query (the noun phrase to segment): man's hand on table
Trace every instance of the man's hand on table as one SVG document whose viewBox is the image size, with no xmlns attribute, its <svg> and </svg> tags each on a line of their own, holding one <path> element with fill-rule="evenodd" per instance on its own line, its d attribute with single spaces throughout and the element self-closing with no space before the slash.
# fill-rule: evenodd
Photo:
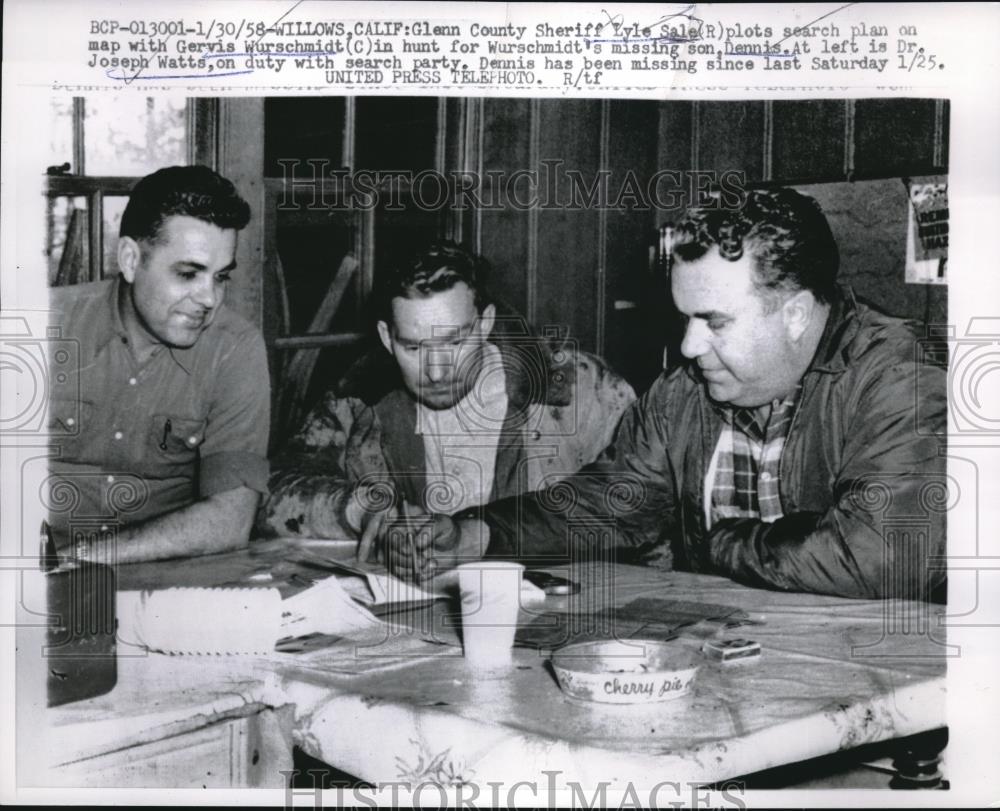
<svg viewBox="0 0 1000 811">
<path fill-rule="evenodd" d="M 477 519 L 458 520 L 443 514 L 431 514 L 414 505 L 404 504 L 403 516 L 392 526 L 388 534 L 387 551 L 387 564 L 391 572 L 402 579 L 424 581 L 442 571 L 453 568 L 460 563 L 481 559 L 488 540 L 488 527 Z"/>
<path fill-rule="evenodd" d="M 115 565 L 222 553 L 246 547 L 260 495 L 248 487 L 240 486 L 207 497 L 190 505 L 139 523 L 102 530 L 97 537 L 77 541 L 74 547 L 66 550 L 79 561 L 107 563 Z"/>
</svg>

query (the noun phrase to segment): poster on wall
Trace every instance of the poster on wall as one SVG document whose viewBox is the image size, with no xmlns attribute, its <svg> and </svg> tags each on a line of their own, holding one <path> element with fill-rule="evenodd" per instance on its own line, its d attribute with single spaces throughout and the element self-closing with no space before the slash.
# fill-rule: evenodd
<svg viewBox="0 0 1000 811">
<path fill-rule="evenodd" d="M 949 215 L 946 178 L 926 178 L 910 181 L 908 185 L 909 198 L 905 274 L 905 282 L 916 284 L 946 284 L 949 225 Z"/>
</svg>

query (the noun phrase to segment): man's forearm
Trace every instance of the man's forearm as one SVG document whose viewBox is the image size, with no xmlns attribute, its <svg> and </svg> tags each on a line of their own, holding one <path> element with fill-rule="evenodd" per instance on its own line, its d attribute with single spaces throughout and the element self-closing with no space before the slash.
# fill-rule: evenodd
<svg viewBox="0 0 1000 811">
<path fill-rule="evenodd" d="M 261 531 L 268 535 L 341 539 L 355 537 L 344 516 L 345 504 L 352 490 L 350 484 L 342 477 L 308 473 L 302 474 L 291 471 L 280 471 L 271 477 L 270 487 L 271 493 L 262 511 Z"/>
<path fill-rule="evenodd" d="M 242 547 L 247 543 L 259 497 L 258 493 L 248 488 L 240 487 L 207 498 L 186 507 L 141 523 L 124 527 L 111 542 L 115 549 L 90 549 L 82 555 L 88 559 L 123 564 L 162 559 L 219 553 Z"/>
</svg>

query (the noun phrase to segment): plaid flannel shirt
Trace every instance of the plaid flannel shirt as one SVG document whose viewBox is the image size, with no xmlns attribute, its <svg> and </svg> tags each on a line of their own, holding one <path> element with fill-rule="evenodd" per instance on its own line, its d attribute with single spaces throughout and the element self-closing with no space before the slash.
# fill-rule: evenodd
<svg viewBox="0 0 1000 811">
<path fill-rule="evenodd" d="M 784 400 L 774 402 L 766 424 L 761 425 L 753 408 L 723 408 L 724 426 L 709 466 L 704 490 L 709 495 L 706 505 L 706 523 L 709 528 L 717 521 L 729 518 L 754 518 L 770 524 L 783 516 L 780 499 L 779 468 L 781 455 L 801 389 L 801 384 Z"/>
</svg>

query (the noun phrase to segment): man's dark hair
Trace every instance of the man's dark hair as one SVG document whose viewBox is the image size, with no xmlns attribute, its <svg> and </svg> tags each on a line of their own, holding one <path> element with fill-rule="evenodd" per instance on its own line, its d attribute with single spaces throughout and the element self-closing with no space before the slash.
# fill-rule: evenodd
<svg viewBox="0 0 1000 811">
<path fill-rule="evenodd" d="M 131 191 L 129 200 L 122 217 L 119 235 L 137 240 L 156 241 L 164 220 L 176 215 L 193 217 L 221 228 L 239 230 L 246 226 L 250 218 L 250 208 L 231 182 L 208 167 L 195 165 L 163 168 L 141 179 Z"/>
<path fill-rule="evenodd" d="M 694 261 L 704 256 L 712 246 L 718 246 L 720 255 L 729 261 L 738 261 L 746 251 L 755 259 L 755 284 L 758 291 L 765 294 L 788 291 L 810 290 L 819 302 L 829 302 L 834 297 L 839 266 L 839 251 L 825 216 L 815 199 L 788 188 L 781 188 L 771 191 L 749 191 L 744 207 L 738 210 L 698 207 L 690 209 L 675 228 L 673 255 L 681 261 Z"/>
<path fill-rule="evenodd" d="M 486 289 L 486 281 L 490 268 L 485 260 L 451 241 L 438 241 L 430 244 L 403 262 L 393 265 L 381 281 L 377 295 L 377 317 L 391 324 L 392 312 L 391 302 L 395 298 L 422 298 L 448 290 L 463 282 L 473 291 L 476 310 L 481 313 L 492 301 Z"/>
</svg>

